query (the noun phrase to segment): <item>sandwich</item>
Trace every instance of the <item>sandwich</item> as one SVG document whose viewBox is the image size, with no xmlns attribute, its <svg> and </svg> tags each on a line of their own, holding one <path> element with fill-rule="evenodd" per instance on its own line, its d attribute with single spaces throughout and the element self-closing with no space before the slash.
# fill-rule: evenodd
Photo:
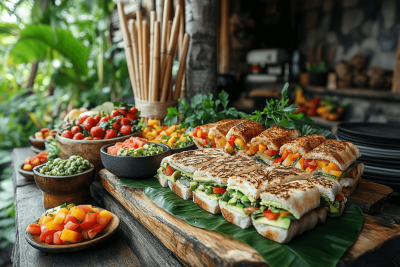
<svg viewBox="0 0 400 267">
<path fill-rule="evenodd" d="M 321 210 L 325 210 L 328 216 L 332 217 L 336 217 L 340 216 L 343 212 L 347 200 L 342 192 L 342 186 L 335 180 L 331 179 L 327 179 L 320 177 L 313 177 L 308 179 L 307 179 L 309 183 L 317 187 L 320 193 Z M 320 218 L 322 223 L 325 222 L 326 214 Z"/>
<path fill-rule="evenodd" d="M 214 142 L 213 144 L 215 143 L 216 148 L 223 149 L 224 149 L 227 143 L 227 141 L 226 137 L 228 133 L 231 128 L 237 125 L 241 122 L 246 121 L 246 119 L 242 119 L 238 120 L 232 120 L 228 122 L 221 123 L 215 126 L 210 129 L 208 137 L 213 141 L 210 142 Z"/>
<path fill-rule="evenodd" d="M 229 130 L 226 136 L 227 143 L 226 143 L 224 151 L 232 155 L 239 153 L 246 153 L 249 148 L 249 144 L 253 137 L 258 135 L 266 129 L 259 123 L 254 121 L 244 120 Z"/>
<path fill-rule="evenodd" d="M 187 151 L 164 158 L 158 171 L 158 178 L 161 186 L 165 187 L 169 186 L 174 193 L 186 200 L 192 197 L 192 191 L 197 187 L 198 183 L 193 180 L 193 173 L 198 169 L 209 164 L 214 161 L 228 156 L 227 154 L 219 150 L 213 149 L 208 149 L 204 150 L 193 150 Z"/>
<path fill-rule="evenodd" d="M 318 222 L 318 214 L 313 210 L 320 207 L 320 194 L 318 188 L 305 180 L 291 182 L 268 189 L 260 194 L 260 209 L 252 214 L 252 222 L 258 233 L 264 237 L 279 243 L 287 243 L 295 236 L 309 230 L 313 229 Z"/>
<path fill-rule="evenodd" d="M 193 193 L 193 201 L 203 209 L 213 214 L 216 214 L 221 212 L 218 201 L 221 196 L 226 192 L 228 178 L 234 175 L 252 171 L 261 167 L 262 166 L 246 157 L 238 156 L 231 157 L 225 157 L 214 161 L 200 168 L 194 172 L 193 181 L 199 184 Z"/>
<path fill-rule="evenodd" d="M 284 166 L 295 166 L 301 169 L 304 164 L 304 156 L 313 149 L 325 142 L 326 140 L 325 136 L 318 134 L 314 134 L 310 135 L 307 135 L 299 137 L 285 144 L 280 147 L 279 155 L 273 162 L 274 165 L 278 165 L 282 164 Z"/>
<path fill-rule="evenodd" d="M 279 155 L 279 151 L 282 146 L 300 136 L 301 136 L 300 132 L 296 129 L 287 129 L 283 127 L 278 126 L 274 126 L 264 131 L 252 139 L 250 143 L 250 148 L 247 154 L 250 156 L 255 155 L 254 159 L 257 161 L 271 166 L 273 162 Z"/>
<path fill-rule="evenodd" d="M 364 165 L 361 163 L 355 163 L 356 159 L 361 156 L 359 149 L 353 144 L 348 142 L 333 140 L 328 140 L 305 155 L 303 165 L 300 164 L 296 166 L 316 176 L 338 180 L 342 187 L 353 187 L 359 180 L 364 170 Z"/>
<path fill-rule="evenodd" d="M 263 165 L 263 167 L 257 169 L 246 173 L 238 174 L 233 174 L 228 180 L 227 192 L 222 195 L 219 201 L 220 207 L 223 215 L 226 220 L 244 229 L 252 225 L 251 214 L 259 210 L 260 210 L 260 194 L 261 192 L 278 185 L 297 180 L 307 179 L 311 177 L 310 173 L 291 167 L 277 167 L 279 168 L 268 167 Z"/>
<path fill-rule="evenodd" d="M 213 135 L 210 135 L 210 130 L 216 127 L 226 135 L 230 128 L 238 124 L 240 120 L 236 119 L 226 119 L 213 123 L 211 123 L 196 127 L 193 132 L 193 140 L 196 145 L 199 149 L 208 148 L 214 148 L 216 147 L 216 143 Z"/>
</svg>

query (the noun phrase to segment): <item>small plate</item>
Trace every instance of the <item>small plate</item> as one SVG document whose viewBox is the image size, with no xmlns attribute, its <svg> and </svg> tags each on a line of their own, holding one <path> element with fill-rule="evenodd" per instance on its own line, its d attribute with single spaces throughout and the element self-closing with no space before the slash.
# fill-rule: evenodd
<svg viewBox="0 0 400 267">
<path fill-rule="evenodd" d="M 34 175 L 33 171 L 29 171 L 23 170 L 23 168 L 24 164 L 22 164 L 18 170 L 19 173 L 23 176 L 29 180 L 33 180 L 32 181 L 34 180 Z"/>
<path fill-rule="evenodd" d="M 64 253 L 82 250 L 107 240 L 115 234 L 117 230 L 120 223 L 119 217 L 114 214 L 110 212 L 112 216 L 111 220 L 109 222 L 103 230 L 95 236 L 95 238 L 90 240 L 82 239 L 83 241 L 79 243 L 75 244 L 65 245 L 59 245 L 49 244 L 40 241 L 39 235 L 34 235 L 26 231 L 25 232 L 25 238 L 28 243 L 33 247 L 39 250 L 44 252 L 57 253 Z M 40 220 L 38 219 L 31 223 L 35 224 Z M 94 207 L 99 209 L 99 211 L 103 210 L 102 208 Z"/>
<path fill-rule="evenodd" d="M 364 139 L 368 139 L 373 142 L 377 139 L 381 141 L 394 144 L 400 144 L 400 123 L 342 123 L 338 125 L 338 131 L 342 131 Z"/>
</svg>

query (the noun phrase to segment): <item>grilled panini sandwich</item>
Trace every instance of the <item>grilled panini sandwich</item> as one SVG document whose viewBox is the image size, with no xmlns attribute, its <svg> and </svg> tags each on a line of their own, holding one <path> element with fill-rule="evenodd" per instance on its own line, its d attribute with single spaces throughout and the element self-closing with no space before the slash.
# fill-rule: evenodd
<svg viewBox="0 0 400 267">
<path fill-rule="evenodd" d="M 199 183 L 196 189 L 193 193 L 193 201 L 205 210 L 211 213 L 216 214 L 221 212 L 218 202 L 219 197 L 226 191 L 228 178 L 234 175 L 252 171 L 261 167 L 261 165 L 245 157 L 237 156 L 227 157 L 216 160 L 200 168 L 194 172 L 193 181 Z"/>
<path fill-rule="evenodd" d="M 264 131 L 252 139 L 250 143 L 250 148 L 247 154 L 251 156 L 255 154 L 255 160 L 271 166 L 273 162 L 279 155 L 279 151 L 282 146 L 300 136 L 301 136 L 300 132 L 296 129 L 287 129 L 283 127 L 278 126 L 274 126 Z"/>
<path fill-rule="evenodd" d="M 216 148 L 223 149 L 224 149 L 227 143 L 227 141 L 226 137 L 230 129 L 235 126 L 242 122 L 246 121 L 246 119 L 240 119 L 235 120 L 232 120 L 227 122 L 221 123 L 211 128 L 209 132 L 209 136 L 207 137 L 212 140 L 213 144 L 215 143 Z"/>
<path fill-rule="evenodd" d="M 309 230 L 313 229 L 318 222 L 318 214 L 313 210 L 320 207 L 320 194 L 318 188 L 305 180 L 291 182 L 268 189 L 260 194 L 260 210 L 252 214 L 252 222 L 258 233 L 264 237 L 279 243 L 287 243 L 295 236 Z"/>
<path fill-rule="evenodd" d="M 348 142 L 333 140 L 329 140 L 307 153 L 304 157 L 304 166 L 296 166 L 302 168 L 316 176 L 338 180 L 342 187 L 353 187 L 359 181 L 364 170 L 364 165 L 361 163 L 355 163 L 356 159 L 361 156 L 359 149 L 353 144 Z"/>
<path fill-rule="evenodd" d="M 242 153 L 244 154 L 249 148 L 249 144 L 253 137 L 258 135 L 266 129 L 259 123 L 254 121 L 244 120 L 229 130 L 226 136 L 227 143 L 226 143 L 224 151 L 230 154 Z"/>
<path fill-rule="evenodd" d="M 192 192 L 197 186 L 197 182 L 193 182 L 193 173 L 198 169 L 209 164 L 214 161 L 229 156 L 218 149 L 207 149 L 205 150 L 195 150 L 187 151 L 164 158 L 158 171 L 159 182 L 164 187 L 169 186 L 174 193 L 186 200 L 192 197 Z"/>
<path fill-rule="evenodd" d="M 278 185 L 297 180 L 301 180 L 311 177 L 311 174 L 293 167 L 276 167 L 278 168 L 264 166 L 250 172 L 239 174 L 233 174 L 228 180 L 227 192 L 224 193 L 220 199 L 219 203 L 223 215 L 226 220 L 244 229 L 252 225 L 251 214 L 260 209 L 259 197 L 261 192 Z"/>
<path fill-rule="evenodd" d="M 307 179 L 309 183 L 317 187 L 320 193 L 321 199 L 320 197 L 321 207 L 326 210 L 328 216 L 333 217 L 337 217 L 342 214 L 347 200 L 344 196 L 342 192 L 342 186 L 335 180 L 331 179 L 327 179 L 320 177 L 314 177 Z M 326 215 L 321 218 L 325 221 Z"/>
<path fill-rule="evenodd" d="M 232 127 L 238 124 L 240 120 L 236 119 L 225 119 L 214 123 L 210 123 L 205 125 L 199 126 L 196 127 L 193 132 L 193 138 L 194 142 L 199 149 L 208 148 L 215 148 L 216 146 L 215 140 L 211 134 L 211 129 L 218 127 L 221 131 L 226 131 L 225 136 L 231 127 Z"/>
<path fill-rule="evenodd" d="M 284 166 L 295 166 L 301 169 L 304 164 L 304 155 L 311 151 L 313 149 L 325 142 L 326 140 L 325 136 L 318 134 L 313 134 L 311 135 L 307 135 L 299 137 L 287 143 L 280 147 L 279 157 L 274 160 L 274 165 L 278 165 L 282 164 Z"/>
</svg>

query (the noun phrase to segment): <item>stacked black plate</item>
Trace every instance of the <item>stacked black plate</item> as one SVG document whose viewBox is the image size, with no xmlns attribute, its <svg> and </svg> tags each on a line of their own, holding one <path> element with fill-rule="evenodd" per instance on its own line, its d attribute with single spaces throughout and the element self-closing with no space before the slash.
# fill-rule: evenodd
<svg viewBox="0 0 400 267">
<path fill-rule="evenodd" d="M 365 164 L 365 170 L 363 176 L 362 174 L 363 179 L 375 182 L 389 186 L 400 193 L 400 124 L 392 123 L 341 123 L 338 127 L 336 138 L 339 140 L 351 142 L 358 147 L 362 155 L 357 161 Z"/>
</svg>

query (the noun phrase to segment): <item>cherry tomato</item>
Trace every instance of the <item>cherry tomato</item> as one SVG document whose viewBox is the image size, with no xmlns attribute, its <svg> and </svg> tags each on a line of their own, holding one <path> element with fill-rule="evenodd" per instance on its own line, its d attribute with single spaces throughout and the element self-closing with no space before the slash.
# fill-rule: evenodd
<svg viewBox="0 0 400 267">
<path fill-rule="evenodd" d="M 111 112 L 111 117 L 115 117 L 120 115 L 120 111 L 119 110 L 115 110 Z"/>
</svg>

